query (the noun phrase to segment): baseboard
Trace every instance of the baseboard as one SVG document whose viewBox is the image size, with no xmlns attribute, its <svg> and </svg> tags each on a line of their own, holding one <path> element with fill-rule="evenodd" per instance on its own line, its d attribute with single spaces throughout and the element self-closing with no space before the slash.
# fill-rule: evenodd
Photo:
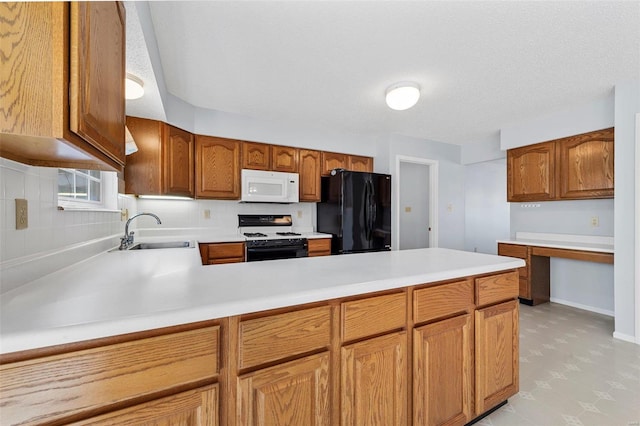
<svg viewBox="0 0 640 426">
<path fill-rule="evenodd" d="M 636 340 L 637 339 L 633 336 L 614 331 L 613 336 L 614 338 L 628 342 L 633 343 L 640 345 L 640 341 Z"/>
<path fill-rule="evenodd" d="M 581 304 L 565 300 L 564 299 L 550 298 L 550 301 L 556 303 L 572 307 L 579 309 L 588 311 L 604 315 L 611 317 L 615 317 L 614 311 L 607 310 L 599 308 Z"/>
</svg>

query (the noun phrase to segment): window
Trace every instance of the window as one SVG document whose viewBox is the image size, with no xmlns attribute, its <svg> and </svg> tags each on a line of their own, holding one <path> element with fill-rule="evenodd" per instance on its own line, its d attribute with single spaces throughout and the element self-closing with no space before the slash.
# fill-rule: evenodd
<svg viewBox="0 0 640 426">
<path fill-rule="evenodd" d="M 112 209 L 117 207 L 117 180 L 115 172 L 102 172 L 98 170 L 78 169 L 72 169 L 62 168 L 58 170 L 58 205 L 67 209 Z"/>
</svg>

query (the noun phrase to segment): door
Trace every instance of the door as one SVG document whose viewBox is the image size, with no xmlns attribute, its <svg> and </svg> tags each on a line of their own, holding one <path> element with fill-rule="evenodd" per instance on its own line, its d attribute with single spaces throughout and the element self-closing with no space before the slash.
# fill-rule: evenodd
<svg viewBox="0 0 640 426">
<path fill-rule="evenodd" d="M 426 248 L 430 247 L 429 240 L 430 225 L 429 206 L 429 202 L 430 176 L 429 165 L 410 162 L 400 162 L 400 190 L 399 194 L 400 204 L 400 209 L 399 250 L 407 249 Z"/>
</svg>

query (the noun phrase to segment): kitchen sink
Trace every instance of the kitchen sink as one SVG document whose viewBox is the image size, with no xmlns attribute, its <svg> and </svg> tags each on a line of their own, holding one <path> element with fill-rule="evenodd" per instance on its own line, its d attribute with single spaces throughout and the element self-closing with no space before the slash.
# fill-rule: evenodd
<svg viewBox="0 0 640 426">
<path fill-rule="evenodd" d="M 128 250 L 145 250 L 152 249 L 175 248 L 189 248 L 194 246 L 190 241 L 173 241 L 171 242 L 144 242 L 138 243 L 129 248 Z"/>
</svg>

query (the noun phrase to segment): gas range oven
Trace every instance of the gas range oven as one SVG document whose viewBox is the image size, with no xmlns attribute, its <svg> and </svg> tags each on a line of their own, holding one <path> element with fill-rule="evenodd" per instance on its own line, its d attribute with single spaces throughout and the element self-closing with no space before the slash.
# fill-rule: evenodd
<svg viewBox="0 0 640 426">
<path fill-rule="evenodd" d="M 245 236 L 246 256 L 246 262 L 303 257 L 308 257 L 308 246 L 307 239 L 302 237 L 301 234 L 292 231 L 292 219 L 291 215 L 238 215 L 240 233 Z"/>
</svg>

